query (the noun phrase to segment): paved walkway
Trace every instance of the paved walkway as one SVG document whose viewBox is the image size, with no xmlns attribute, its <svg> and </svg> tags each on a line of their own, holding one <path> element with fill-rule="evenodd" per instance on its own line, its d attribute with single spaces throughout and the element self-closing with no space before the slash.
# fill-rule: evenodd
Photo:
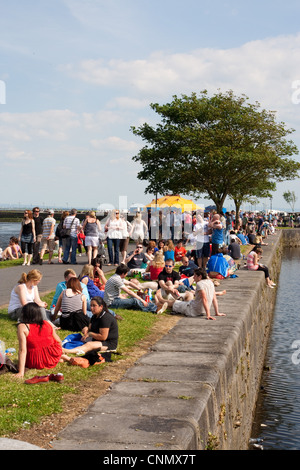
<svg viewBox="0 0 300 470">
<path fill-rule="evenodd" d="M 47 260 L 44 261 L 43 265 L 20 266 L 16 266 L 0 269 L 0 307 L 9 303 L 10 295 L 11 291 L 20 278 L 23 272 L 28 272 L 35 268 L 42 272 L 43 277 L 38 287 L 40 295 L 42 295 L 50 291 L 55 290 L 57 283 L 64 280 L 64 272 L 69 268 L 74 269 L 77 275 L 79 275 L 83 267 L 87 262 L 87 257 L 84 253 L 81 257 L 77 256 L 77 265 L 68 264 L 59 264 L 56 257 L 53 265 L 49 265 Z M 108 266 L 104 265 L 103 268 L 104 274 L 115 270 L 115 266 Z M 127 251 L 131 251 L 134 247 L 134 245 L 130 245 Z"/>
</svg>

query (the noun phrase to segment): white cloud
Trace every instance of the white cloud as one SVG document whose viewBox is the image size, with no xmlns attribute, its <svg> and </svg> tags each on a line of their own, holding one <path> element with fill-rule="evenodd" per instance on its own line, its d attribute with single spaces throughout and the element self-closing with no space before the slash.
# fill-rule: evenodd
<svg viewBox="0 0 300 470">
<path fill-rule="evenodd" d="M 39 137 L 46 139 L 61 141 L 67 139 L 70 131 L 79 127 L 80 123 L 76 114 L 68 110 L 46 110 L 46 111 L 27 113 L 4 113 L 0 114 L 0 134 L 5 138 L 10 138 L 16 140 L 30 141 Z"/>
<path fill-rule="evenodd" d="M 130 152 L 134 152 L 138 151 L 139 147 L 137 143 L 132 141 L 128 141 L 120 138 L 116 136 L 112 136 L 105 139 L 98 139 L 100 140 L 95 139 L 91 140 L 91 143 L 93 147 L 99 149 L 103 149 L 106 151 L 113 151 Z"/>
<path fill-rule="evenodd" d="M 292 82 L 300 77 L 299 57 L 300 53 L 300 34 L 247 42 L 240 47 L 229 49 L 197 49 L 188 53 L 170 54 L 163 52 L 155 52 L 146 59 L 140 60 L 111 60 L 97 59 L 85 60 L 77 64 L 69 64 L 69 72 L 76 75 L 82 81 L 102 87 L 116 88 L 123 91 L 123 96 L 115 97 L 114 102 L 124 106 L 132 104 L 137 109 L 151 97 L 162 98 L 171 94 L 179 94 L 206 89 L 215 91 L 218 87 L 223 91 L 232 89 L 237 93 L 246 93 L 252 98 L 263 101 L 269 106 L 282 106 L 287 107 L 291 102 L 291 90 Z"/>
</svg>

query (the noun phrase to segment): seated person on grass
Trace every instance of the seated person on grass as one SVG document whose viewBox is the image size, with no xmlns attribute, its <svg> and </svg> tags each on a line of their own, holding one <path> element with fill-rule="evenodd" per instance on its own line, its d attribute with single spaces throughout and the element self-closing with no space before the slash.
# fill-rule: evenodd
<svg viewBox="0 0 300 470">
<path fill-rule="evenodd" d="M 72 349 L 63 349 L 63 352 L 68 353 L 87 353 L 95 350 L 104 352 L 108 350 L 111 351 L 117 349 L 119 333 L 118 332 L 118 324 L 116 319 L 109 311 L 105 303 L 101 297 L 93 297 L 91 300 L 91 310 L 93 314 L 88 327 L 88 331 L 81 337 L 81 340 L 84 344 Z"/>
<path fill-rule="evenodd" d="M 110 277 L 105 285 L 104 300 L 106 304 L 109 308 L 116 309 L 120 308 L 121 309 L 138 310 L 150 312 L 155 313 L 161 313 L 157 307 L 157 305 L 151 302 L 147 302 L 140 297 L 137 293 L 125 284 L 125 277 L 127 276 L 129 269 L 126 265 L 119 265 L 116 269 L 115 274 Z M 122 290 L 124 293 L 123 295 Z"/>
<path fill-rule="evenodd" d="M 174 271 L 174 263 L 171 259 L 165 262 L 165 266 L 162 272 L 158 276 L 158 282 L 159 288 L 155 295 L 155 300 L 158 305 L 162 306 L 166 300 L 175 299 L 179 299 L 181 296 L 180 292 L 185 292 L 190 285 L 190 279 L 193 283 L 193 278 L 189 278 L 185 280 L 181 280 L 180 274 L 176 271 Z M 186 280 L 188 285 L 184 284 Z"/>
<path fill-rule="evenodd" d="M 56 306 L 59 297 L 63 290 L 67 289 L 67 284 L 68 280 L 72 277 L 78 277 L 73 269 L 67 269 L 64 273 L 64 281 L 60 282 L 57 284 L 55 292 L 51 305 L 52 308 Z M 81 283 L 82 291 L 82 292 L 85 296 L 87 300 L 87 309 L 90 310 L 90 298 L 87 287 L 84 283 Z M 90 316 L 92 315 L 87 315 Z"/>
<path fill-rule="evenodd" d="M 10 238 L 8 247 L 3 250 L 2 255 L 2 260 L 13 260 L 21 258 L 23 255 L 20 245 L 18 244 L 18 240 L 17 238 L 12 236 Z"/>
<path fill-rule="evenodd" d="M 124 263 L 128 266 L 129 270 L 128 275 L 132 275 L 135 271 L 140 272 L 144 272 L 147 266 L 149 259 L 143 251 L 143 245 L 140 243 L 138 243 L 135 250 L 129 253 Z"/>
</svg>

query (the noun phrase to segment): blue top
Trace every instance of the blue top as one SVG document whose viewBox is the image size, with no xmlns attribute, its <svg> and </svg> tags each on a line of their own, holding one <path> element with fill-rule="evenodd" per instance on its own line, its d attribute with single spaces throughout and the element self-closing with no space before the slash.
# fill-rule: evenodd
<svg viewBox="0 0 300 470">
<path fill-rule="evenodd" d="M 246 245 L 248 244 L 246 239 L 244 235 L 242 233 L 238 233 L 237 236 L 240 240 L 242 243 L 242 245 Z"/>
<path fill-rule="evenodd" d="M 223 244 L 224 239 L 223 230 L 224 229 L 214 229 L 212 235 L 212 243 L 215 244 Z"/>
<path fill-rule="evenodd" d="M 170 259 L 174 261 L 175 263 L 175 254 L 174 250 L 168 250 L 164 252 L 164 260 L 166 261 Z"/>
<path fill-rule="evenodd" d="M 86 275 L 87 276 L 83 276 L 80 280 L 82 281 L 83 278 L 87 277 L 88 279 L 87 288 L 89 295 L 89 296 L 92 300 L 93 297 L 99 296 L 103 298 L 104 296 L 104 291 L 101 291 L 94 283 L 92 279 L 91 279 Z"/>
<path fill-rule="evenodd" d="M 224 257 L 222 253 L 217 253 L 219 254 L 213 255 L 211 256 L 207 264 L 207 271 L 210 272 L 216 272 L 222 275 L 222 276 L 226 277 L 228 276 L 229 264 L 225 258 Z"/>
</svg>

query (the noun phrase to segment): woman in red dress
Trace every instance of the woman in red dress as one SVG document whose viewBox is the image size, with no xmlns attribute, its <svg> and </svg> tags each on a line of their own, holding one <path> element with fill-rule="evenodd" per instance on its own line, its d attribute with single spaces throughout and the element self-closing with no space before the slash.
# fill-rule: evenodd
<svg viewBox="0 0 300 470">
<path fill-rule="evenodd" d="M 19 372 L 15 375 L 22 378 L 25 372 L 25 368 L 34 369 L 52 369 L 60 362 L 69 360 L 68 356 L 62 354 L 62 348 L 61 341 L 52 324 L 48 321 L 42 319 L 40 307 L 36 303 L 32 302 L 27 304 L 23 307 L 18 328 L 19 352 Z"/>
</svg>

